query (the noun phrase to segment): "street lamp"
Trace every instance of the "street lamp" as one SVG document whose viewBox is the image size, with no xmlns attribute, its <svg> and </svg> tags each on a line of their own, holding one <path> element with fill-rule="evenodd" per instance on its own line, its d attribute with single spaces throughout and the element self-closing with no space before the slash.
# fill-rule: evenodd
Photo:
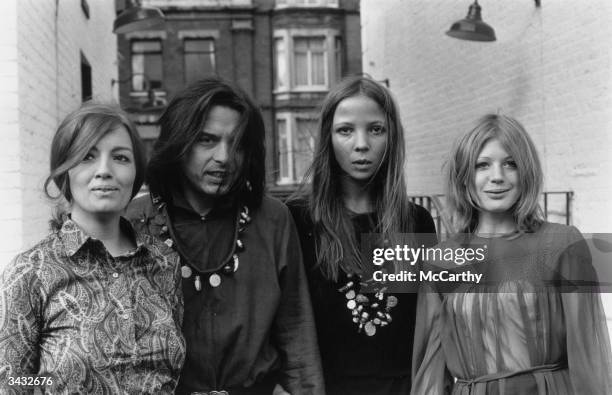
<svg viewBox="0 0 612 395">
<path fill-rule="evenodd" d="M 123 34 L 135 31 L 150 29 L 148 28 L 156 27 L 164 23 L 165 19 L 164 15 L 159 8 L 151 7 L 143 7 L 141 4 L 141 0 L 126 0 L 127 7 L 118 15 L 113 24 L 113 33 L 118 34 Z"/>
</svg>

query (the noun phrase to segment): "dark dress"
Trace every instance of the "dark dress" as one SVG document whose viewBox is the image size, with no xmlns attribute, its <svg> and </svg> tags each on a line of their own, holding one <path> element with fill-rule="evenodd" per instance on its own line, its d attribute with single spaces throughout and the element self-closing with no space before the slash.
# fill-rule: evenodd
<svg viewBox="0 0 612 395">
<path fill-rule="evenodd" d="M 347 274 L 342 271 L 338 282 L 327 279 L 316 265 L 314 240 L 312 232 L 313 226 L 304 204 L 300 202 L 288 203 L 297 226 L 303 253 L 312 301 L 325 380 L 327 394 L 390 394 L 409 393 L 411 384 L 411 360 L 415 323 L 417 293 L 394 293 L 399 303 L 391 310 L 392 320 L 386 327 L 379 327 L 374 336 L 367 336 L 364 331 L 358 332 L 358 327 L 352 320 L 351 310 L 347 309 L 347 297 L 337 290 L 347 283 Z M 422 207 L 414 205 L 413 210 L 415 221 L 414 233 L 422 233 L 418 245 L 427 247 L 436 244 L 435 227 L 430 214 Z M 352 220 L 358 241 L 361 233 L 376 233 L 375 214 L 353 214 Z"/>
</svg>

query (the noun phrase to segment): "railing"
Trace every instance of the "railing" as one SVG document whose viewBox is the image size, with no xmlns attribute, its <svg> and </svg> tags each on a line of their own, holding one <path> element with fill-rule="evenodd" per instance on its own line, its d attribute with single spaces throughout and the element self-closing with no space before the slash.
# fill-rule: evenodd
<svg viewBox="0 0 612 395">
<path fill-rule="evenodd" d="M 440 194 L 436 195 L 409 196 L 410 201 L 423 207 L 429 211 L 434 221 L 439 240 L 441 241 L 446 239 L 453 231 L 451 219 L 445 214 L 443 201 L 444 199 L 444 195 Z"/>
<path fill-rule="evenodd" d="M 555 191 L 553 192 L 544 192 L 542 205 L 545 217 L 547 221 L 552 222 L 563 223 L 567 225 L 572 225 L 571 204 L 573 197 L 573 191 Z"/>
</svg>

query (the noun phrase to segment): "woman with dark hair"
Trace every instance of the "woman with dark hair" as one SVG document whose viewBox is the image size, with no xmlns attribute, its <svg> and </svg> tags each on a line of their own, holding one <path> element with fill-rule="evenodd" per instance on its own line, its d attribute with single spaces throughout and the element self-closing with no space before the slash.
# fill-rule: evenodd
<svg viewBox="0 0 612 395">
<path fill-rule="evenodd" d="M 68 203 L 68 212 L 59 211 L 52 223 L 53 231 L 48 237 L 10 263 L 0 277 L 0 304 L 2 311 L 0 322 L 0 375 L 2 388 L 20 392 L 20 386 L 26 385 L 21 376 L 31 375 L 39 377 L 38 383 L 55 393 L 147 393 L 172 392 L 176 386 L 185 355 L 185 344 L 181 333 L 182 307 L 178 255 L 164 244 L 148 236 L 135 232 L 121 214 L 142 185 L 145 167 L 143 147 L 135 127 L 124 112 L 112 105 L 88 103 L 67 116 L 56 132 L 51 145 L 51 173 L 45 183 L 45 192 L 50 198 L 63 199 Z M 52 182 L 61 193 L 54 197 L 49 191 Z"/>
<path fill-rule="evenodd" d="M 413 394 L 483 394 L 548 394 L 563 395 L 612 393 L 612 361 L 605 317 L 597 287 L 584 288 L 579 284 L 593 284 L 596 279 L 589 249 L 583 237 L 575 227 L 545 222 L 539 204 L 543 181 L 541 166 L 534 144 L 522 125 L 512 117 L 491 114 L 483 117 L 471 131 L 458 139 L 452 150 L 446 173 L 448 203 L 460 234 L 438 246 L 444 250 L 479 246 L 487 249 L 483 262 L 465 269 L 481 271 L 483 278 L 482 282 L 460 284 L 453 289 L 437 284 L 425 284 L 419 299 L 417 333 L 415 338 Z M 435 267 L 444 263 L 431 262 Z"/>
<path fill-rule="evenodd" d="M 286 205 L 264 195 L 264 127 L 260 111 L 242 90 L 216 77 L 196 82 L 174 97 L 160 119 L 160 133 L 146 174 L 152 196 L 139 198 L 130 207 L 130 216 L 138 228 L 164 241 L 178 251 L 181 257 L 185 311 L 183 330 L 187 344 L 187 357 L 177 393 L 281 394 L 323 394 L 322 377 L 312 314 L 297 234 Z"/>
<path fill-rule="evenodd" d="M 399 233 L 410 233 L 416 246 L 429 246 L 436 243 L 435 229 L 431 216 L 425 209 L 409 202 L 404 177 L 404 133 L 397 108 L 389 91 L 368 77 L 352 77 L 342 81 L 325 97 L 320 115 L 319 134 L 313 163 L 306 178 L 312 180 L 303 186 L 309 189 L 307 201 L 294 200 L 290 206 L 300 234 L 313 304 L 327 392 L 333 394 L 390 394 L 407 393 L 410 389 L 411 355 L 415 321 L 416 293 L 389 293 L 384 285 L 374 286 L 375 294 L 368 294 L 361 286 L 372 281 L 367 275 L 371 268 L 360 250 L 362 234 L 375 233 L 380 235 L 377 247 L 397 239 Z"/>
</svg>

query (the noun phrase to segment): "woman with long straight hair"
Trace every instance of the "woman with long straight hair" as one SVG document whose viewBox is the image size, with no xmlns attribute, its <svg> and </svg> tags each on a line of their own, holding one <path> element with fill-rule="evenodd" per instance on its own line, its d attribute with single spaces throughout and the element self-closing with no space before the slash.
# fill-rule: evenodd
<svg viewBox="0 0 612 395">
<path fill-rule="evenodd" d="M 468 248 L 484 248 L 482 262 L 464 268 L 468 271 L 479 271 L 483 276 L 479 282 L 459 284 L 452 289 L 446 284 L 424 284 L 419 297 L 418 320 L 413 363 L 415 373 L 412 394 L 441 395 L 539 394 L 572 395 L 579 394 L 600 395 L 612 393 L 612 362 L 609 339 L 605 319 L 589 249 L 582 235 L 575 227 L 545 222 L 539 203 L 543 182 L 541 165 L 533 142 L 521 124 L 509 116 L 490 114 L 482 118 L 470 132 L 459 138 L 452 150 L 446 172 L 447 200 L 460 233 L 438 247 L 457 251 Z M 434 268 L 443 266 L 445 262 L 431 262 Z"/>
<path fill-rule="evenodd" d="M 409 202 L 403 172 L 405 149 L 404 134 L 396 104 L 388 90 L 368 77 L 358 76 L 345 79 L 329 92 L 322 105 L 314 160 L 306 178 L 309 182 L 302 186 L 308 190 L 306 199 L 295 198 L 289 205 L 298 226 L 314 309 L 319 343 L 328 394 L 388 394 L 407 393 L 410 388 L 410 361 L 415 321 L 416 294 L 390 293 L 388 287 L 376 285 L 370 276 L 372 264 L 362 252 L 362 234 L 378 234 L 375 244 L 380 247 L 401 233 L 424 233 L 428 235 L 418 241 L 418 246 L 436 244 L 435 227 L 429 213 L 423 208 Z M 366 293 L 366 286 L 372 286 L 373 293 Z"/>
</svg>

